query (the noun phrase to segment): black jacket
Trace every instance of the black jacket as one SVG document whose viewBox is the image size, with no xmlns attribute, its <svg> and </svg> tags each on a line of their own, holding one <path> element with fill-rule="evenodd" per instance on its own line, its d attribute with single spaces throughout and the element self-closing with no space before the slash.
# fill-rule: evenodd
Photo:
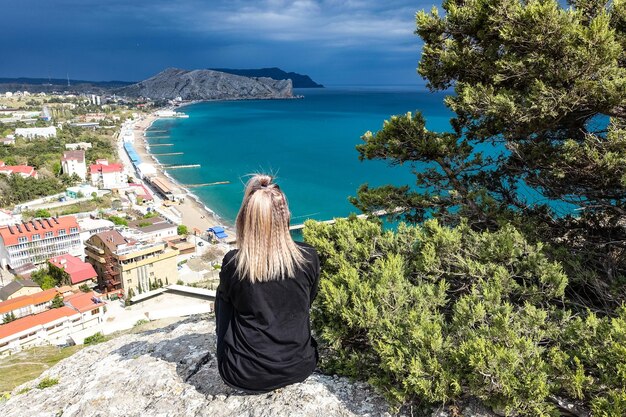
<svg viewBox="0 0 626 417">
<path fill-rule="evenodd" d="M 314 248 L 309 245 L 297 242 L 307 260 L 304 267 L 296 271 L 295 276 L 277 280 L 253 283 L 237 275 L 233 258 L 237 250 L 229 251 L 223 259 L 215 306 L 217 329 L 217 355 L 219 372 L 225 382 L 232 387 L 255 392 L 264 392 L 305 380 L 315 369 L 317 362 L 316 341 L 311 337 L 310 320 L 310 307 L 317 293 L 319 281 L 319 258 Z"/>
</svg>

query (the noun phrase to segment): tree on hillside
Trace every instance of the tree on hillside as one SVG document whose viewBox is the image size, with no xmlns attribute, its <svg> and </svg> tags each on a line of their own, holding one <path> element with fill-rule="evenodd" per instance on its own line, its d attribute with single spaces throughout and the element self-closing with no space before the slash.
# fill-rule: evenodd
<svg viewBox="0 0 626 417">
<path fill-rule="evenodd" d="M 420 113 L 392 117 L 375 135 L 369 132 L 363 136 L 364 143 L 358 147 L 361 159 L 386 159 L 392 164 L 410 164 L 415 166 L 417 187 L 388 186 L 377 188 L 362 186 L 353 202 L 364 211 L 404 207 L 407 220 L 422 221 L 432 216 L 447 224 L 456 225 L 463 216 L 475 230 L 495 230 L 505 222 L 514 222 L 530 239 L 548 241 L 573 275 L 572 287 L 585 303 L 615 305 L 626 298 L 622 283 L 626 275 L 626 71 L 626 6 L 625 2 L 571 1 L 572 8 L 564 8 L 555 0 L 501 0 L 467 1 L 451 0 L 443 3 L 444 17 L 435 9 L 417 14 L 417 33 L 425 42 L 418 70 L 432 90 L 455 89 L 444 101 L 454 113 L 450 132 L 433 132 L 426 129 L 424 119 Z"/>
</svg>

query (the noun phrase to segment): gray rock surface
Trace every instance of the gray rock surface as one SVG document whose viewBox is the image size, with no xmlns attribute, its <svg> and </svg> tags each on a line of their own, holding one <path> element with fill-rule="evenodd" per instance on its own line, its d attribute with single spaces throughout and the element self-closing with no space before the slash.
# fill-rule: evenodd
<svg viewBox="0 0 626 417">
<path fill-rule="evenodd" d="M 276 80 L 269 78 L 252 78 L 210 70 L 196 70 L 188 71 L 180 69 L 170 68 L 148 79 L 132 85 L 115 90 L 117 94 L 129 97 L 145 97 L 153 99 L 173 99 L 180 97 L 185 100 L 241 99 L 276 99 L 293 98 L 292 80 Z"/>
<path fill-rule="evenodd" d="M 271 417 L 318 417 L 391 416 L 392 412 L 387 403 L 365 383 L 354 383 L 345 378 L 315 373 L 302 383 L 294 384 L 267 394 L 251 395 L 240 392 L 225 385 L 219 376 L 215 355 L 215 321 L 210 316 L 195 316 L 170 325 L 141 333 L 124 335 L 101 344 L 90 346 L 63 360 L 37 378 L 15 389 L 8 400 L 0 403 L 0 416 L 5 417 L 202 417 Z M 476 400 L 468 399 L 462 403 L 441 407 L 423 414 L 410 407 L 403 409 L 397 416 L 428 417 L 498 417 Z M 41 390 L 36 386 L 45 378 L 58 379 L 58 384 Z"/>
<path fill-rule="evenodd" d="M 344 378 L 314 374 L 305 381 L 267 394 L 247 395 L 232 389 L 223 384 L 216 368 L 214 320 L 207 317 L 193 317 L 166 327 L 137 334 L 125 335 L 101 344 L 87 347 L 43 373 L 40 377 L 15 389 L 8 401 L 0 404 L 0 417 L 54 417 L 157 416 L 161 417 L 190 416 L 243 416 L 316 416 L 390 416 L 389 408 L 384 400 L 363 383 L 352 383 Z M 35 388 L 44 377 L 57 378 L 59 384 L 43 389 Z"/>
</svg>

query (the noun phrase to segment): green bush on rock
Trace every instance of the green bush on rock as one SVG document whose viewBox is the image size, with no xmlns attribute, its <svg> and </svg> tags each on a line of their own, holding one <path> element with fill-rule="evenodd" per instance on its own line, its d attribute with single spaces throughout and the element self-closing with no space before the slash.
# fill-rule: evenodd
<svg viewBox="0 0 626 417">
<path fill-rule="evenodd" d="M 312 312 L 314 329 L 321 343 L 323 369 L 369 381 L 397 404 L 449 402 L 465 394 L 474 395 L 507 415 L 541 416 L 554 414 L 556 409 L 551 397 L 556 394 L 583 400 L 599 415 L 624 415 L 626 400 L 626 311 L 614 318 L 599 318 L 592 314 L 575 316 L 563 307 L 563 297 L 568 280 L 561 266 L 547 257 L 541 244 L 532 245 L 512 226 L 504 226 L 496 232 L 476 232 L 464 223 L 455 228 L 446 228 L 433 219 L 420 226 L 400 225 L 396 231 L 383 231 L 379 223 L 351 218 L 331 225 L 309 222 L 304 230 L 304 239 L 318 249 L 322 265 L 320 291 Z"/>
</svg>

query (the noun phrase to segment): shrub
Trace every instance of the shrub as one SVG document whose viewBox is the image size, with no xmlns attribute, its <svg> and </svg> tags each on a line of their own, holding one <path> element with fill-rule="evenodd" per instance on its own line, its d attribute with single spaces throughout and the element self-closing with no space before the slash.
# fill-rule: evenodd
<svg viewBox="0 0 626 417">
<path fill-rule="evenodd" d="M 378 223 L 353 218 L 331 225 L 309 222 L 304 230 L 304 240 L 317 248 L 322 263 L 319 294 L 312 308 L 312 321 L 322 351 L 321 366 L 327 371 L 369 381 L 396 405 L 407 402 L 432 403 L 449 402 L 468 394 L 478 397 L 506 415 L 547 416 L 556 412 L 550 396 L 559 395 L 581 399 L 598 415 L 626 415 L 626 308 L 615 317 L 599 318 L 590 313 L 576 316 L 563 307 L 567 278 L 559 264 L 548 259 L 541 244 L 531 245 L 515 228 L 506 225 L 496 232 L 475 232 L 463 223 L 455 228 L 447 228 L 432 220 L 418 227 L 400 225 L 396 232 L 384 231 Z"/>
<path fill-rule="evenodd" d="M 106 337 L 100 332 L 98 332 L 90 336 L 85 338 L 84 341 L 84 345 L 94 345 L 106 341 Z"/>
<path fill-rule="evenodd" d="M 125 219 L 121 217 L 117 216 L 111 216 L 107 218 L 116 225 L 128 226 L 128 221 Z"/>
<path fill-rule="evenodd" d="M 41 380 L 37 386 L 38 389 L 44 389 L 58 384 L 59 380 L 56 378 L 45 377 L 45 378 Z"/>
<path fill-rule="evenodd" d="M 149 320 L 145 319 L 141 319 L 137 321 L 134 325 L 134 327 L 140 326 L 144 324 L 149 323 Z"/>
</svg>

